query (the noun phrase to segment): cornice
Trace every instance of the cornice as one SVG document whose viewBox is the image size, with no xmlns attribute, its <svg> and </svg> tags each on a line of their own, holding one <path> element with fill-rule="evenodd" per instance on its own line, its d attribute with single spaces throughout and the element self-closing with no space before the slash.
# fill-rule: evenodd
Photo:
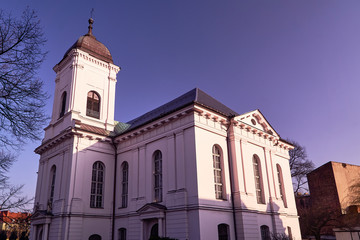
<svg viewBox="0 0 360 240">
<path fill-rule="evenodd" d="M 68 129 L 63 130 L 60 134 L 53 138 L 49 139 L 44 142 L 38 147 L 36 148 L 34 152 L 38 154 L 41 154 L 62 142 L 67 139 L 71 138 L 74 134 L 71 128 L 66 128 Z"/>
<path fill-rule="evenodd" d="M 149 132 L 158 128 L 166 125 L 194 112 L 195 110 L 192 106 L 191 108 L 187 108 L 183 109 L 179 112 L 179 111 L 175 113 L 165 116 L 155 121 L 149 123 L 145 125 L 133 130 L 120 135 L 115 137 L 114 143 L 120 143 L 124 141 L 126 141 L 139 135 L 144 133 Z"/>
<path fill-rule="evenodd" d="M 111 142 L 111 138 L 109 136 L 109 132 L 103 129 L 95 127 L 86 124 L 82 124 L 80 120 L 75 120 L 74 122 L 74 126 L 71 127 L 71 126 L 61 132 L 61 133 L 54 137 L 43 142 L 39 147 L 35 149 L 35 153 L 40 154 L 41 154 L 46 151 L 57 145 L 61 142 L 74 136 L 78 136 L 82 138 L 86 138 L 90 140 L 95 140 L 101 142 Z M 90 126 L 90 128 L 86 127 Z"/>
</svg>

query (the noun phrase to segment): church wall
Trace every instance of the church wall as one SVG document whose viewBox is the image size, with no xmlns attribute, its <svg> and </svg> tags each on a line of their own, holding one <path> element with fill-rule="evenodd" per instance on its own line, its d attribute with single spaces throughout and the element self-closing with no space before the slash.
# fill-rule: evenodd
<svg viewBox="0 0 360 240">
<path fill-rule="evenodd" d="M 75 73 L 74 80 L 74 91 L 71 105 L 74 112 L 74 118 L 76 118 L 84 123 L 90 124 L 94 126 L 101 127 L 111 130 L 106 124 L 114 125 L 114 113 L 116 74 L 119 70 L 118 67 L 112 64 L 101 61 L 94 58 L 87 53 L 78 49 L 74 51 L 75 59 L 73 64 Z M 86 116 L 87 93 L 90 91 L 96 91 L 100 96 L 100 120 Z"/>
<path fill-rule="evenodd" d="M 111 239 L 111 218 L 110 216 L 98 217 L 95 218 L 90 216 L 88 217 L 73 217 L 71 218 L 70 227 L 70 234 L 71 234 L 69 239 L 88 239 L 91 235 L 96 234 L 100 235 L 103 239 Z"/>
<path fill-rule="evenodd" d="M 50 176 L 51 167 L 56 166 L 56 173 L 54 195 L 53 205 L 53 209 L 57 212 L 61 212 L 64 205 L 65 197 L 68 193 L 70 173 L 66 170 L 70 167 L 71 158 L 72 146 L 73 148 L 72 142 L 73 144 L 72 138 L 70 138 L 56 145 L 45 152 L 41 156 L 39 163 L 38 179 L 37 183 L 35 203 L 41 209 L 46 210 L 47 208 L 48 200 L 50 196 L 50 185 L 51 183 Z"/>
<path fill-rule="evenodd" d="M 166 236 L 177 239 L 189 239 L 189 235 L 188 224 L 193 222 L 193 220 L 189 220 L 187 211 L 181 210 L 177 211 L 170 211 L 166 213 Z"/>
<path fill-rule="evenodd" d="M 274 153 L 273 158 L 274 163 L 273 163 L 275 178 L 275 182 L 278 183 L 278 181 L 276 169 L 276 164 L 279 164 L 282 170 L 284 186 L 286 196 L 287 208 L 285 208 L 283 203 L 280 198 L 279 193 L 280 191 L 277 183 L 276 187 L 277 185 L 277 194 L 279 201 L 280 209 L 279 211 L 296 216 L 297 215 L 297 211 L 295 201 L 295 197 L 294 197 L 292 181 L 288 180 L 291 179 L 291 174 L 289 164 L 289 160 L 282 155 L 275 154 Z"/>
<path fill-rule="evenodd" d="M 117 187 L 116 200 L 116 229 L 123 227 L 127 229 L 129 239 L 139 239 L 139 230 L 140 220 L 139 215 L 136 211 L 146 204 L 154 201 L 153 178 L 153 155 L 156 150 L 160 150 L 162 154 L 163 184 L 163 201 L 159 203 L 167 207 L 165 219 L 165 234 L 170 237 L 175 237 L 179 239 L 188 239 L 189 229 L 189 220 L 192 224 L 199 219 L 191 219 L 186 212 L 181 209 L 190 204 L 197 204 L 197 196 L 196 175 L 196 170 L 195 141 L 193 123 L 193 115 L 189 114 L 133 138 L 125 141 L 121 141 L 118 145 Z M 126 161 L 129 166 L 129 177 L 128 206 L 125 208 L 121 208 L 121 198 L 122 164 Z M 174 115 L 180 114 L 177 111 Z"/>
<path fill-rule="evenodd" d="M 113 181 L 114 167 L 114 155 L 112 147 L 109 142 L 100 142 L 94 139 L 90 139 L 87 137 L 82 137 L 75 140 L 73 160 L 73 176 L 70 189 L 71 190 L 69 198 L 71 201 L 71 211 L 74 213 L 81 213 L 85 212 L 88 214 L 110 215 L 112 211 Z M 91 181 L 93 164 L 98 161 L 103 163 L 105 167 L 104 174 L 104 183 L 103 208 L 90 208 Z"/>
<path fill-rule="evenodd" d="M 56 86 L 55 89 L 53 106 L 52 119 L 48 127 L 45 128 L 45 135 L 44 140 L 50 139 L 57 135 L 68 126 L 71 124 L 71 117 L 68 115 L 64 115 L 61 119 L 60 116 L 61 106 L 62 102 L 61 98 L 63 93 L 65 92 L 67 93 L 66 106 L 66 111 L 70 109 L 70 104 L 71 100 L 69 99 L 71 95 L 72 82 L 68 80 L 71 79 L 73 74 L 73 70 L 69 63 L 62 71 L 57 74 L 55 81 Z"/>
<path fill-rule="evenodd" d="M 231 209 L 225 210 L 224 209 L 220 210 L 216 210 L 200 210 L 199 213 L 200 229 L 199 227 L 200 232 L 200 236 L 199 240 L 217 240 L 218 238 L 218 225 L 221 224 L 225 224 L 229 226 L 229 234 L 230 238 L 228 239 L 235 239 L 233 220 L 232 216 Z"/>
</svg>

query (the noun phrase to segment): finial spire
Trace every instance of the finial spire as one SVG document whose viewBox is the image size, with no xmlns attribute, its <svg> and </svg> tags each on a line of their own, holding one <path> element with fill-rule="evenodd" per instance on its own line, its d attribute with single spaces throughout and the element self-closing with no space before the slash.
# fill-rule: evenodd
<svg viewBox="0 0 360 240">
<path fill-rule="evenodd" d="M 93 29 L 92 25 L 94 22 L 95 21 L 91 18 L 87 21 L 89 22 L 88 31 L 87 35 L 92 36 L 93 36 L 92 31 L 92 27 Z"/>
<path fill-rule="evenodd" d="M 92 8 L 90 12 L 90 17 L 88 21 L 89 22 L 88 31 L 87 35 L 92 36 L 93 36 L 92 31 L 92 27 L 93 29 L 92 24 L 94 23 L 93 16 L 94 8 Z"/>
</svg>

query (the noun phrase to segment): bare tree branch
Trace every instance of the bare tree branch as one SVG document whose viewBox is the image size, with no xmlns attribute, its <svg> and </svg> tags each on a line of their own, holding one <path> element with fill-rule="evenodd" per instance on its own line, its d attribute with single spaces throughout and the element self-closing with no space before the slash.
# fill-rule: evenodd
<svg viewBox="0 0 360 240">
<path fill-rule="evenodd" d="M 306 175 L 312 171 L 314 169 L 314 165 L 312 161 L 308 159 L 308 158 L 305 147 L 300 145 L 300 144 L 295 141 L 287 139 L 287 141 L 291 143 L 294 147 L 295 148 L 289 151 L 290 158 L 289 162 L 291 171 L 291 175 L 293 180 L 293 186 L 295 195 L 296 194 L 303 191 L 308 191 L 307 183 L 307 179 Z"/>
<path fill-rule="evenodd" d="M 20 19 L 13 18 L 10 14 L 7 14 L 0 10 L 0 130 L 0 147 L 5 148 L 18 148 L 27 139 L 34 140 L 38 140 L 43 126 L 47 119 L 43 109 L 48 96 L 43 91 L 43 82 L 38 79 L 37 72 L 47 53 L 42 50 L 45 43 L 39 20 L 34 11 L 27 8 L 23 13 Z"/>
<path fill-rule="evenodd" d="M 2 211 L 7 210 L 19 210 L 23 211 L 32 200 L 22 196 L 21 190 L 24 186 L 14 186 L 8 183 L 8 178 L 6 174 L 16 159 L 15 155 L 12 152 L 18 151 L 27 140 L 39 140 L 42 133 L 42 129 L 48 118 L 44 112 L 45 103 L 48 97 L 43 90 L 43 83 L 37 76 L 39 68 L 45 57 L 46 53 L 43 49 L 45 42 L 40 22 L 34 11 L 26 8 L 20 18 L 16 18 L 0 9 L 0 207 Z"/>
</svg>

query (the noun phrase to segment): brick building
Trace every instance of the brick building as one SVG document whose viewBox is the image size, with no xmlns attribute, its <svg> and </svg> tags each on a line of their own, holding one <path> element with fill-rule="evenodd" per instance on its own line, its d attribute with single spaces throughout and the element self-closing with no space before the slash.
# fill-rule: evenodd
<svg viewBox="0 0 360 240">
<path fill-rule="evenodd" d="M 353 223 L 349 224 L 349 219 L 354 219 L 354 211 L 355 213 L 355 219 L 359 219 L 359 207 L 354 205 L 352 202 L 354 194 L 351 190 L 351 186 L 360 180 L 360 166 L 330 161 L 316 169 L 307 175 L 310 195 L 297 196 L 296 202 L 299 215 L 300 215 L 300 223 L 302 232 L 306 234 L 307 230 L 305 226 L 314 224 L 314 222 L 306 222 L 306 214 L 312 215 L 313 218 L 318 218 L 317 224 L 326 226 L 321 228 L 321 235 L 334 235 L 333 229 L 346 227 L 348 225 L 353 227 Z"/>
<path fill-rule="evenodd" d="M 360 166 L 343 163 L 335 162 L 330 161 L 316 169 L 307 175 L 310 193 L 311 193 L 311 201 L 315 202 L 319 204 L 324 205 L 331 206 L 331 209 L 339 213 L 345 214 L 351 204 L 351 197 L 350 186 L 354 184 L 358 180 L 360 176 Z"/>
</svg>

